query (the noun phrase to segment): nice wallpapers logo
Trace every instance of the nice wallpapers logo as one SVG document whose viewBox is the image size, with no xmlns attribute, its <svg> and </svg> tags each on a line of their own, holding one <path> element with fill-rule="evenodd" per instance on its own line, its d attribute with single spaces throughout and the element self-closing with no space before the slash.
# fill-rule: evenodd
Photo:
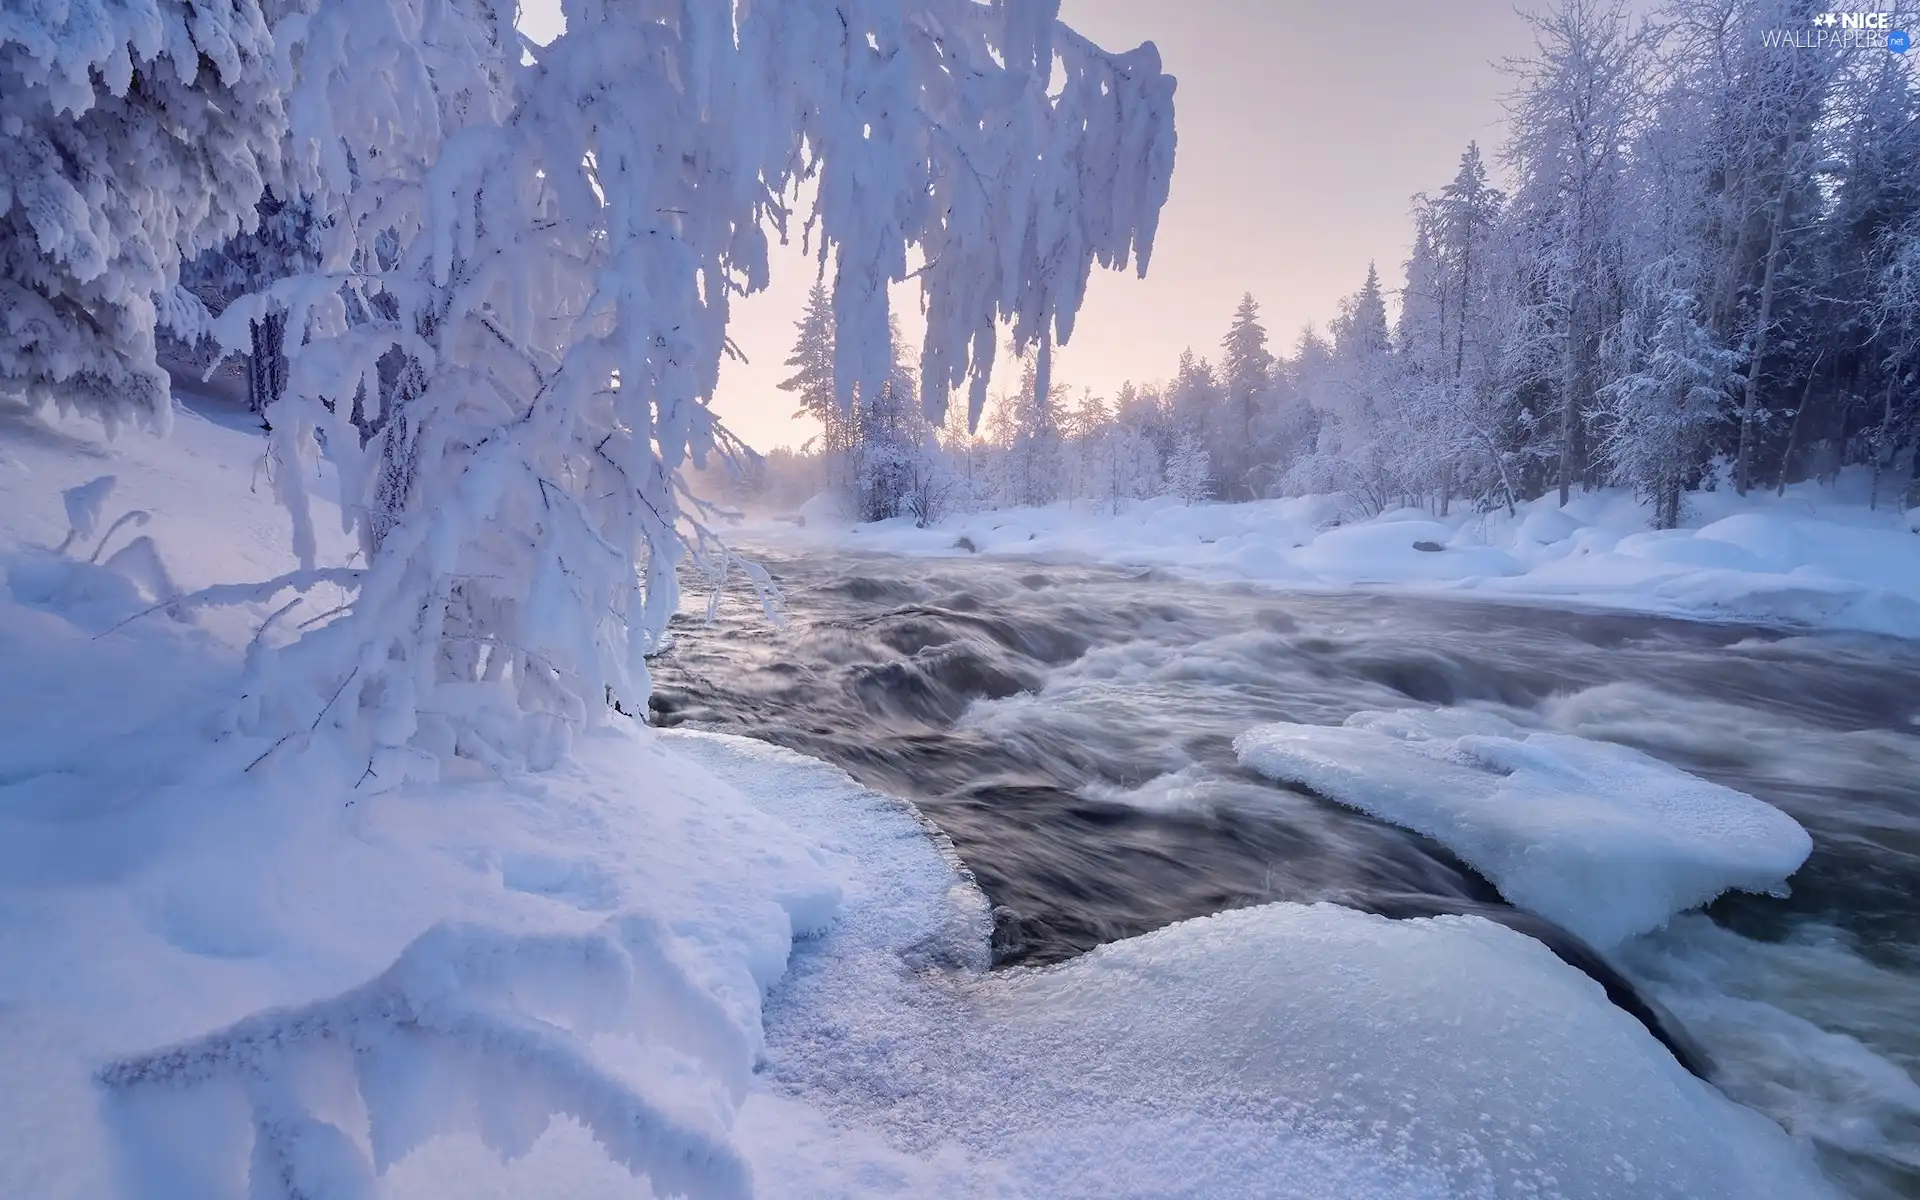
<svg viewBox="0 0 1920 1200">
<path fill-rule="evenodd" d="M 1894 28 L 1895 16 L 1890 11 L 1826 11 L 1813 15 L 1810 28 L 1801 30 L 1778 29 L 1763 31 L 1763 42 L 1768 48 L 1791 49 L 1872 49 L 1904 54 L 1912 47 L 1907 30 Z"/>
</svg>

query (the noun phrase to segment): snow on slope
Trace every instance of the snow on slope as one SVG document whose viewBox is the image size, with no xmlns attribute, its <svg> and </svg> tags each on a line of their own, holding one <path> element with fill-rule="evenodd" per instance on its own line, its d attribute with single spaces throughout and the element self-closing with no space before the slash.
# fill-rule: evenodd
<svg viewBox="0 0 1920 1200">
<path fill-rule="evenodd" d="M 59 491 L 114 474 L 100 524 L 133 505 L 180 587 L 269 576 L 286 568 L 279 513 L 250 483 L 257 437 L 182 413 L 173 440 L 99 445 L 89 430 L 0 415 L 0 1195 L 77 1196 L 629 1197 L 673 1190 L 705 1196 L 1076 1196 L 1816 1195 L 1802 1152 L 1774 1127 L 1689 1076 L 1590 983 L 1527 939 L 1477 921 L 1388 922 L 1336 909 L 1279 906 L 1182 925 L 1051 971 L 981 977 L 986 925 L 980 898 L 911 812 L 822 765 L 743 741 L 617 726 L 579 740 L 573 760 L 550 772 L 501 778 L 479 770 L 365 796 L 322 744 L 246 769 L 266 747 L 219 731 L 257 608 L 182 621 L 154 611 L 154 578 L 53 553 L 70 523 Z"/>
<path fill-rule="evenodd" d="M 374 1174 L 445 1131 L 518 1152 L 539 1139 L 557 1113 L 594 1132 L 600 1168 L 614 1158 L 698 1195 L 744 1195 L 750 1170 L 728 1131 L 758 1053 L 760 997 L 784 969 L 793 937 L 824 929 L 839 904 L 839 884 L 793 832 L 657 744 L 643 728 L 614 729 L 584 740 L 573 763 L 540 776 L 463 778 L 366 797 L 353 791 L 358 769 L 317 747 L 246 770 L 266 747 L 219 733 L 258 608 L 187 622 L 150 610 L 156 595 L 119 571 L 53 552 L 68 524 L 59 491 L 112 473 L 107 520 L 125 503 L 150 512 L 146 528 L 183 587 L 265 577 L 286 569 L 284 515 L 249 485 L 260 439 L 182 412 L 172 439 L 103 445 L 82 425 L 46 424 L 9 411 L 0 421 L 0 882 L 0 1196 L 243 1195 L 252 1169 L 331 1195 L 369 1194 Z M 475 1143 L 464 1160 L 491 1178 L 493 1155 Z M 432 1181 L 413 1194 L 449 1194 Z"/>
<path fill-rule="evenodd" d="M 1372 587 L 1473 592 L 1506 598 L 1597 605 L 1672 616 L 1777 623 L 1920 637 L 1920 513 L 1868 508 L 1865 476 L 1852 472 L 1830 489 L 1798 484 L 1785 494 L 1697 493 L 1690 497 L 1685 529 L 1650 531 L 1643 508 L 1617 489 L 1576 496 L 1563 511 L 1551 496 L 1521 507 L 1518 513 L 1458 513 L 1443 519 L 1413 508 L 1339 524 L 1345 501 L 1332 495 L 1191 507 L 1164 498 L 1137 503 L 1117 516 L 1064 506 L 959 514 L 923 531 L 904 518 L 872 525 L 848 525 L 821 502 L 807 505 L 805 525 L 766 520 L 748 527 L 750 540 L 927 555 L 964 554 L 963 536 L 981 553 L 1059 555 L 1115 564 L 1173 569 L 1194 577 L 1300 588 Z"/>
<path fill-rule="evenodd" d="M 1235 751 L 1246 766 L 1436 839 L 1494 883 L 1509 902 L 1551 920 L 1604 950 L 1730 890 L 1776 891 L 1812 852 L 1811 838 L 1792 817 L 1748 795 L 1692 776 L 1633 749 L 1564 734 L 1526 731 L 1491 713 L 1441 709 L 1356 713 L 1340 727 L 1282 723 L 1260 726 L 1235 738 Z"/>
</svg>

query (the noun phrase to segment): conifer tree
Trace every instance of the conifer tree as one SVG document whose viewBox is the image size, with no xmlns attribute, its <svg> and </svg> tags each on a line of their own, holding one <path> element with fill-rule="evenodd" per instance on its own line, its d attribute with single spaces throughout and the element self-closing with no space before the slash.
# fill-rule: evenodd
<svg viewBox="0 0 1920 1200">
<path fill-rule="evenodd" d="M 796 324 L 796 340 L 785 365 L 795 372 L 777 386 L 795 395 L 800 404 L 794 415 L 818 421 L 821 431 L 814 446 L 826 465 L 829 489 L 851 496 L 854 464 L 860 426 L 839 402 L 834 375 L 834 328 L 831 296 L 823 282 L 815 280 L 802 315 Z"/>
<path fill-rule="evenodd" d="M 1221 463 L 1220 475 L 1229 493 L 1240 499 L 1256 496 L 1253 477 L 1264 437 L 1259 427 L 1261 410 L 1270 389 L 1274 360 L 1267 348 L 1268 334 L 1259 320 L 1259 306 L 1250 292 L 1242 296 L 1230 328 L 1222 340 L 1221 381 L 1233 437 L 1225 440 L 1233 455 Z"/>
</svg>

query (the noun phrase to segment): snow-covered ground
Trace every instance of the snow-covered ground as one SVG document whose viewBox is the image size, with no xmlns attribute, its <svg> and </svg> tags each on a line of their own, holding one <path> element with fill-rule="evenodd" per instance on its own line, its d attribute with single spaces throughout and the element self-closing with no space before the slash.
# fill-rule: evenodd
<svg viewBox="0 0 1920 1200">
<path fill-rule="evenodd" d="M 1812 1197 L 1824 1193 L 1803 1146 L 1687 1073 L 1591 982 L 1526 937 L 1471 917 L 1393 922 L 1339 908 L 1274 905 L 1186 923 L 1046 969 L 986 975 L 983 901 L 913 812 L 825 766 L 748 741 L 615 724 L 582 738 L 560 768 L 504 778 L 479 768 L 368 795 L 323 738 L 271 749 L 225 720 L 262 610 L 243 606 L 180 620 L 155 606 L 167 588 L 266 578 L 289 568 L 283 520 L 254 469 L 262 442 L 244 427 L 182 412 L 171 440 L 102 443 L 92 428 L 0 412 L 0 1197 L 583 1197 L 646 1194 L 708 1196 Z M 1331 562 L 1347 538 L 1353 563 L 1382 561 L 1413 525 L 1386 521 L 1312 543 Z M 1247 510 L 1149 510 L 1138 521 L 1244 520 Z M 61 494 L 108 474 L 117 480 L 97 505 Z M 1233 562 L 1279 544 L 1244 524 Z M 149 514 L 95 553 L 100 536 L 131 509 Z M 1490 562 L 1505 551 L 1463 548 L 1430 556 Z M 882 530 L 870 542 L 930 546 L 928 538 Z M 96 527 L 61 554 L 73 519 Z M 118 552 L 134 536 L 152 537 L 151 552 Z"/>
<path fill-rule="evenodd" d="M 747 540 L 925 555 L 980 553 L 1057 555 L 1098 562 L 1169 569 L 1200 579 L 1242 581 L 1292 588 L 1361 588 L 1448 592 L 1614 608 L 1664 615 L 1920 637 L 1920 510 L 1868 506 L 1869 478 L 1851 471 L 1830 487 L 1795 485 L 1784 493 L 1701 492 L 1688 497 L 1681 529 L 1649 530 L 1646 509 L 1619 489 L 1576 495 L 1563 510 L 1552 495 L 1524 506 L 1515 514 L 1458 512 L 1444 519 L 1419 509 L 1394 510 L 1371 518 L 1341 520 L 1346 504 L 1337 495 L 1191 507 L 1165 497 L 1135 503 L 1117 515 L 1068 505 L 959 514 L 920 530 L 907 518 L 859 526 L 842 519 L 828 497 L 816 498 L 794 519 L 755 520 L 741 532 Z"/>
</svg>

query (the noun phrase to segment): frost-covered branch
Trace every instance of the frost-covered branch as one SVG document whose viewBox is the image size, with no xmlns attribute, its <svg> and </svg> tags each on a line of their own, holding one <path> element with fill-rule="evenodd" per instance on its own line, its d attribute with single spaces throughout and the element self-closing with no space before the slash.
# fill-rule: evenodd
<svg viewBox="0 0 1920 1200">
<path fill-rule="evenodd" d="M 470 926 L 442 925 L 420 935 L 383 974 L 356 989 L 309 1005 L 260 1013 L 195 1040 L 114 1061 L 100 1071 L 99 1080 L 137 1121 L 142 1099 L 156 1090 L 228 1090 L 247 1102 L 216 1111 L 249 1117 L 252 1137 L 209 1138 L 208 1145 L 254 1146 L 247 1168 L 252 1196 L 286 1198 L 370 1195 L 375 1176 L 444 1129 L 469 1127 L 504 1158 L 524 1155 L 557 1114 L 579 1121 L 611 1157 L 664 1195 L 736 1200 L 753 1194 L 749 1169 L 725 1137 L 724 1123 L 743 1096 L 752 1043 L 715 999 L 678 965 L 666 931 L 638 916 L 615 919 L 598 932 L 580 935 L 513 935 Z M 705 1067 L 714 1109 L 711 1121 L 668 1112 L 600 1065 L 590 1050 L 591 1037 L 607 1030 L 665 1041 Z M 369 1118 L 365 1141 L 320 1116 L 341 1099 L 359 1105 Z"/>
<path fill-rule="evenodd" d="M 324 445 L 340 480 L 341 512 L 367 559 L 339 616 L 307 634 L 257 679 L 285 693 L 245 709 L 243 722 L 304 724 L 315 704 L 374 760 L 463 744 L 498 762 L 551 761 L 571 730 L 616 709 L 644 712 L 648 667 L 679 601 L 677 570 L 687 556 L 719 580 L 741 564 L 706 527 L 713 513 L 690 500 L 679 472 L 743 452 L 708 407 L 726 353 L 730 299 L 767 286 L 769 229 L 785 236 L 786 198 L 807 177 L 819 184 L 807 225 L 833 266 L 832 304 L 840 328 L 829 373 L 841 402 L 896 386 L 886 295 L 915 255 L 929 323 L 919 389 L 929 412 L 971 374 L 979 397 L 1001 323 L 1023 344 L 1067 339 L 1092 265 L 1144 267 L 1172 162 L 1171 88 L 1151 46 L 1114 56 L 1060 30 L 1050 0 L 944 0 L 834 8 L 703 0 L 673 9 L 569 2 L 565 35 L 530 49 L 483 0 L 334 0 L 284 25 L 290 176 L 323 220 L 322 262 L 226 309 L 214 332 L 235 346 L 258 309 L 287 313 L 287 394 L 269 410 L 277 492 L 292 515 L 303 569 L 318 569 L 303 461 Z M 762 571 L 746 573 L 770 611 L 778 598 Z"/>
</svg>

